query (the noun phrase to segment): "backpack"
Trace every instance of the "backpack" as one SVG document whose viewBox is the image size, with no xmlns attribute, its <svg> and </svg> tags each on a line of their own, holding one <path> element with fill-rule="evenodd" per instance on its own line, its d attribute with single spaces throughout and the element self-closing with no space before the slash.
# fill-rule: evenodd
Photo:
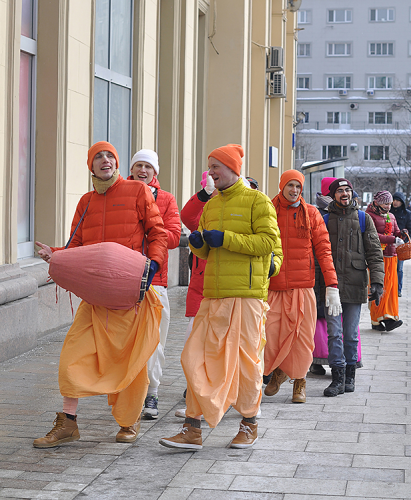
<svg viewBox="0 0 411 500">
<path fill-rule="evenodd" d="M 360 225 L 361 232 L 363 233 L 365 232 L 366 222 L 365 212 L 358 210 L 358 217 Z M 323 218 L 325 223 L 328 229 L 328 225 L 329 213 L 327 213 Z"/>
</svg>

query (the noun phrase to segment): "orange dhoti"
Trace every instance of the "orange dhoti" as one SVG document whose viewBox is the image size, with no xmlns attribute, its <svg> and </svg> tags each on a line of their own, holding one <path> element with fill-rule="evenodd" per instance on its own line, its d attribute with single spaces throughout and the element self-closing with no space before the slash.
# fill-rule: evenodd
<svg viewBox="0 0 411 500">
<path fill-rule="evenodd" d="M 265 306 L 262 300 L 251 298 L 226 298 L 216 299 L 204 298 L 194 321 L 192 332 L 186 343 L 181 357 L 181 361 L 187 381 L 186 412 L 187 417 L 195 418 L 203 415 L 210 427 L 215 427 L 231 404 L 243 417 L 250 418 L 257 414 L 261 400 L 262 370 L 259 351 L 263 333 L 264 311 Z"/>
<path fill-rule="evenodd" d="M 315 293 L 312 288 L 279 291 L 268 290 L 268 303 L 270 307 L 265 326 L 266 338 L 267 342 L 264 351 L 264 373 L 268 375 L 278 367 L 292 379 L 300 379 L 305 377 L 312 362 L 312 353 L 314 349 L 314 338 L 317 314 Z"/>
<path fill-rule="evenodd" d="M 60 393 L 64 396 L 75 398 L 104 394 L 108 394 L 108 404 L 112 406 L 112 414 L 120 426 L 128 427 L 136 422 L 141 412 L 148 387 L 147 362 L 155 350 L 159 342 L 159 326 L 162 306 L 155 292 L 150 289 L 137 309 L 121 310 L 114 310 L 91 305 L 82 300 L 78 309 L 72 326 L 67 334 L 60 357 L 59 374 Z"/>
<path fill-rule="evenodd" d="M 378 306 L 376 306 L 374 301 L 370 303 L 370 307 L 371 321 L 373 325 L 377 325 L 382 321 L 388 319 L 399 320 L 398 287 L 397 262 L 397 257 L 384 257 L 384 270 L 385 274 L 384 279 L 384 290 Z"/>
</svg>

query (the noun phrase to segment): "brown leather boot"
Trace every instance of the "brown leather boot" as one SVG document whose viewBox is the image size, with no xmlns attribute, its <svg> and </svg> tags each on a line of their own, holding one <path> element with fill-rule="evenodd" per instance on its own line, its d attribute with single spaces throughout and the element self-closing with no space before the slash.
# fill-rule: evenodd
<svg viewBox="0 0 411 500">
<path fill-rule="evenodd" d="M 257 429 L 258 423 L 253 424 L 242 420 L 240 423 L 240 428 L 238 433 L 235 438 L 231 441 L 230 446 L 232 448 L 240 448 L 242 449 L 252 447 L 258 439 L 257 433 Z"/>
<path fill-rule="evenodd" d="M 286 381 L 288 377 L 281 369 L 277 367 L 273 372 L 272 376 L 270 381 L 265 388 L 264 393 L 264 394 L 268 396 L 272 396 L 278 393 L 279 390 L 282 383 Z"/>
<path fill-rule="evenodd" d="M 131 443 L 135 442 L 140 431 L 140 418 L 136 423 L 131 426 L 127 427 L 120 427 L 120 431 L 117 433 L 116 438 L 116 442 L 125 443 Z"/>
<path fill-rule="evenodd" d="M 185 423 L 182 428 L 178 434 L 172 437 L 168 438 L 163 438 L 159 440 L 160 444 L 166 447 L 173 448 L 196 450 L 202 449 L 202 433 L 201 429 L 191 426 L 191 424 Z"/>
<path fill-rule="evenodd" d="M 306 401 L 306 381 L 303 377 L 303 379 L 295 379 L 293 383 L 293 395 L 292 402 L 295 403 L 305 403 Z"/>
<path fill-rule="evenodd" d="M 64 412 L 56 412 L 57 416 L 53 423 L 54 427 L 49 431 L 45 437 L 36 439 L 33 442 L 33 446 L 37 448 L 49 448 L 58 446 L 63 443 L 79 440 L 80 436 L 76 420 L 76 415 L 74 420 L 68 418 Z"/>
</svg>

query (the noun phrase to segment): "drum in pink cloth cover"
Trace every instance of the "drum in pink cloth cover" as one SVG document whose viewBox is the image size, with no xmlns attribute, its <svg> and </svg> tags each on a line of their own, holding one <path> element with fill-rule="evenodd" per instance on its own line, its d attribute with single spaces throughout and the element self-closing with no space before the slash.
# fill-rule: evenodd
<svg viewBox="0 0 411 500">
<path fill-rule="evenodd" d="M 77 247 L 53 252 L 50 262 L 49 271 L 50 276 L 57 285 L 73 293 L 87 302 L 93 305 L 106 307 L 110 309 L 129 309 L 133 307 L 143 299 L 145 293 L 150 260 L 140 253 L 117 243 L 111 242 L 105 242 L 96 244 Z"/>
</svg>

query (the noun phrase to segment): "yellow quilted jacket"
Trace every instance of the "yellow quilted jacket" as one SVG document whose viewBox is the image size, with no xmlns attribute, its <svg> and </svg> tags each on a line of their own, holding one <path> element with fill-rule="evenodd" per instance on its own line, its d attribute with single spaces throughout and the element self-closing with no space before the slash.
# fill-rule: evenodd
<svg viewBox="0 0 411 500">
<path fill-rule="evenodd" d="M 224 232 L 223 246 L 216 248 L 209 247 L 205 242 L 202 248 L 196 249 L 190 245 L 192 252 L 200 258 L 207 260 L 204 278 L 204 297 L 211 298 L 237 297 L 254 298 L 266 300 L 269 282 L 268 276 L 271 259 L 271 253 L 274 252 L 275 271 L 274 276 L 279 273 L 283 258 L 280 235 L 275 209 L 270 199 L 263 193 L 246 187 L 240 178 L 234 185 L 222 191 L 215 197 L 209 200 L 205 206 L 199 222 L 199 231 L 216 229 Z"/>
</svg>

